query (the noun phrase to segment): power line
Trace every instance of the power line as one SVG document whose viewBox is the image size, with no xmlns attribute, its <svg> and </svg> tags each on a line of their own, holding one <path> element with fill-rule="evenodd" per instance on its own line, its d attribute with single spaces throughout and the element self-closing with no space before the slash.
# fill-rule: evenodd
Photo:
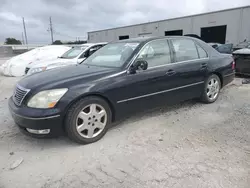
<svg viewBox="0 0 250 188">
<path fill-rule="evenodd" d="M 23 22 L 23 25 L 25 37 L 26 45 L 28 45 L 27 35 L 26 30 L 24 17 L 22 18 Z"/>
</svg>

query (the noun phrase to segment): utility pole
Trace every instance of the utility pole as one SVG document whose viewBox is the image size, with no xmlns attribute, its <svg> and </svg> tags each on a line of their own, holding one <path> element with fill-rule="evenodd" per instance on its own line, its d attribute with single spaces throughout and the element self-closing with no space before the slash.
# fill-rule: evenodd
<svg viewBox="0 0 250 188">
<path fill-rule="evenodd" d="M 51 39 L 53 45 L 54 40 L 53 39 L 53 27 L 51 17 L 49 18 L 50 22 L 50 26 L 49 30 L 51 34 Z"/>
<path fill-rule="evenodd" d="M 23 33 L 22 31 L 22 42 L 23 46 L 25 43 Z"/>
<path fill-rule="evenodd" d="M 24 17 L 22 18 L 23 22 L 23 26 L 24 30 L 25 38 L 26 45 L 28 45 L 27 35 L 26 30 Z"/>
</svg>

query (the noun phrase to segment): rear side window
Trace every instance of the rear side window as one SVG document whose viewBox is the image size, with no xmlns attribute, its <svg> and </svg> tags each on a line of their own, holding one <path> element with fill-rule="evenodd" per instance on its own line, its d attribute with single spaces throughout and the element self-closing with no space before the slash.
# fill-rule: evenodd
<svg viewBox="0 0 250 188">
<path fill-rule="evenodd" d="M 187 39 L 172 39 L 172 41 L 174 49 L 176 61 L 177 62 L 192 60 L 199 59 L 199 58 L 195 43 L 191 40 Z"/>
<path fill-rule="evenodd" d="M 200 58 L 204 58 L 208 57 L 208 56 L 205 50 L 198 45 L 197 44 L 197 48 L 199 55 Z"/>
</svg>

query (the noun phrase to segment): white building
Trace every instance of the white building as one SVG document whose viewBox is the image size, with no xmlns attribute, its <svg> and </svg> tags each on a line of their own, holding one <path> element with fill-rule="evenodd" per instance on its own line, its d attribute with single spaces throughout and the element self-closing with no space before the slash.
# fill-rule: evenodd
<svg viewBox="0 0 250 188">
<path fill-rule="evenodd" d="M 237 44 L 246 40 L 250 40 L 250 6 L 241 7 L 213 12 L 177 18 L 162 20 L 158 21 L 139 24 L 96 31 L 88 32 L 88 42 L 107 42 L 125 39 L 138 37 L 143 36 L 149 36 L 182 35 L 191 34 L 195 34 L 201 37 L 204 41 L 208 42 L 229 43 Z"/>
</svg>

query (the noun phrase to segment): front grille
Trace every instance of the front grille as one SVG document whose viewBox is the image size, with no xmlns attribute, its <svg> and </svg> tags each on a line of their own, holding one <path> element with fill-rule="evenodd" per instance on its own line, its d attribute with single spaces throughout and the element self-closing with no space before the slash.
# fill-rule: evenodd
<svg viewBox="0 0 250 188">
<path fill-rule="evenodd" d="M 26 67 L 25 72 L 26 75 L 30 69 L 31 68 Z"/>
<path fill-rule="evenodd" d="M 17 85 L 14 91 L 13 96 L 13 100 L 15 104 L 19 106 L 21 105 L 23 100 L 24 100 L 25 96 L 27 95 L 30 90 L 28 89 L 26 89 L 18 85 Z"/>
</svg>

